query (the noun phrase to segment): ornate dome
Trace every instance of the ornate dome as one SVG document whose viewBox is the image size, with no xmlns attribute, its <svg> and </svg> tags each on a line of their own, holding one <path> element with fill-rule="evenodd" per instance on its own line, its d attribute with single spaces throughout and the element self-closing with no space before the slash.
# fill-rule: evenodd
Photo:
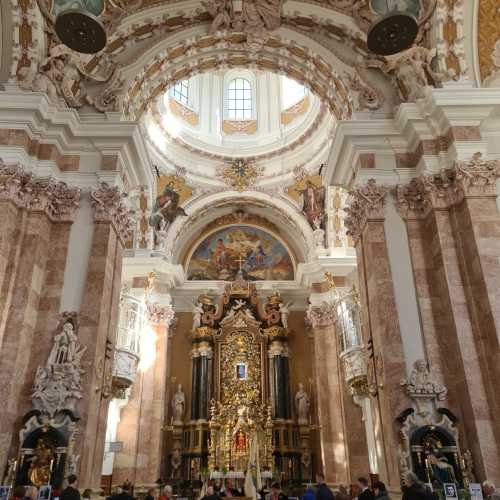
<svg viewBox="0 0 500 500">
<path fill-rule="evenodd" d="M 329 142 L 336 120 L 319 99 L 303 85 L 284 76 L 265 71 L 245 69 L 230 69 L 200 74 L 177 83 L 156 100 L 144 121 L 151 149 L 157 164 L 168 169 L 180 167 L 203 182 L 202 177 L 213 182 L 218 167 L 236 159 L 248 160 L 259 165 L 263 180 L 291 174 L 296 167 L 316 166 L 326 159 Z"/>
</svg>

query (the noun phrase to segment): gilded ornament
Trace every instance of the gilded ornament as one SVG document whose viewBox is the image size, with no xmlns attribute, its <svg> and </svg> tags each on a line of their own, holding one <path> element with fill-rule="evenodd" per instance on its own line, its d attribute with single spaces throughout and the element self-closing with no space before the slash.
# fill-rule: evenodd
<svg viewBox="0 0 500 500">
<path fill-rule="evenodd" d="M 219 169 L 218 176 L 222 178 L 223 180 L 237 191 L 241 192 L 245 191 L 248 187 L 256 182 L 258 178 L 262 176 L 263 170 L 262 168 L 247 160 L 241 159 L 237 159 L 231 162 L 227 163 Z"/>
</svg>

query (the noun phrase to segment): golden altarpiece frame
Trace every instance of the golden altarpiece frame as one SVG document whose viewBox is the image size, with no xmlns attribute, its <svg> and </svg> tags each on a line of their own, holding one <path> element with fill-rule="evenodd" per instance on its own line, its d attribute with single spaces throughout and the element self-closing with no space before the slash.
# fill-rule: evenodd
<svg viewBox="0 0 500 500">
<path fill-rule="evenodd" d="M 261 303 L 255 285 L 240 279 L 226 285 L 225 291 L 217 301 L 207 295 L 200 296 L 196 305 L 192 333 L 191 419 L 186 423 L 174 425 L 170 454 L 171 478 L 200 479 L 204 472 L 213 477 L 229 475 L 240 477 L 249 467 L 267 477 L 272 475 L 289 480 L 306 480 L 312 478 L 312 468 L 310 440 L 311 424 L 295 418 L 290 385 L 288 338 L 291 332 L 288 327 L 288 310 L 279 293 L 275 292 Z"/>
</svg>

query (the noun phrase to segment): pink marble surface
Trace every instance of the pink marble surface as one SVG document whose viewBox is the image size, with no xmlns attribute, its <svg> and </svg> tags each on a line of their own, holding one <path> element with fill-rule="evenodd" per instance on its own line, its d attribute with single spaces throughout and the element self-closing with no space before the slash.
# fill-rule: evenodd
<svg viewBox="0 0 500 500">
<path fill-rule="evenodd" d="M 8 308 L 4 309 L 2 324 L 3 330 L 0 363 L 0 396 L 5 403 L 0 424 L 0 469 L 1 471 L 17 443 L 17 433 L 21 424 L 18 410 L 23 386 L 28 372 L 30 354 L 35 345 L 34 335 L 46 267 L 50 250 L 49 244 L 51 223 L 45 215 L 32 212 L 27 217 L 22 236 L 18 241 L 17 263 L 10 278 L 10 285 L 7 295 L 4 299 L 8 302 Z"/>
</svg>

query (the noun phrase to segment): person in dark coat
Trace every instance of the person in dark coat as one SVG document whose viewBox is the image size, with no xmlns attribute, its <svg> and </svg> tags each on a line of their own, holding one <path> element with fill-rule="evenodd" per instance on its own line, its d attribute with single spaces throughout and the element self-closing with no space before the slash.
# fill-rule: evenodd
<svg viewBox="0 0 500 500">
<path fill-rule="evenodd" d="M 132 486 L 129 482 L 127 482 L 122 485 L 121 492 L 113 496 L 113 500 L 134 500 L 134 498 L 130 493 Z"/>
<path fill-rule="evenodd" d="M 220 499 L 219 495 L 216 494 L 213 486 L 211 485 L 210 484 L 207 488 L 206 493 L 203 497 L 202 500 L 218 500 Z"/>
<path fill-rule="evenodd" d="M 288 497 L 281 491 L 281 487 L 279 483 L 278 482 L 274 482 L 271 487 L 271 491 L 270 500 L 288 500 Z"/>
<path fill-rule="evenodd" d="M 325 478 L 323 474 L 318 474 L 316 477 L 317 484 L 316 495 L 316 500 L 334 500 L 334 496 L 331 490 L 325 482 Z"/>
<path fill-rule="evenodd" d="M 67 477 L 68 482 L 68 486 L 61 492 L 60 500 L 81 500 L 80 493 L 76 486 L 77 482 L 77 476 L 73 474 Z"/>
<path fill-rule="evenodd" d="M 435 496 L 427 486 L 422 482 L 419 479 L 413 472 L 410 471 L 405 474 L 404 479 L 404 483 L 402 500 L 434 500 Z"/>
<path fill-rule="evenodd" d="M 359 478 L 358 479 L 358 484 L 361 490 L 361 492 L 358 497 L 358 500 L 375 500 L 375 497 L 372 491 L 370 490 L 368 481 L 365 477 L 361 477 Z"/>
<path fill-rule="evenodd" d="M 377 481 L 373 483 L 373 490 L 375 497 L 376 500 L 390 500 L 390 498 L 385 485 L 382 481 Z"/>
</svg>

